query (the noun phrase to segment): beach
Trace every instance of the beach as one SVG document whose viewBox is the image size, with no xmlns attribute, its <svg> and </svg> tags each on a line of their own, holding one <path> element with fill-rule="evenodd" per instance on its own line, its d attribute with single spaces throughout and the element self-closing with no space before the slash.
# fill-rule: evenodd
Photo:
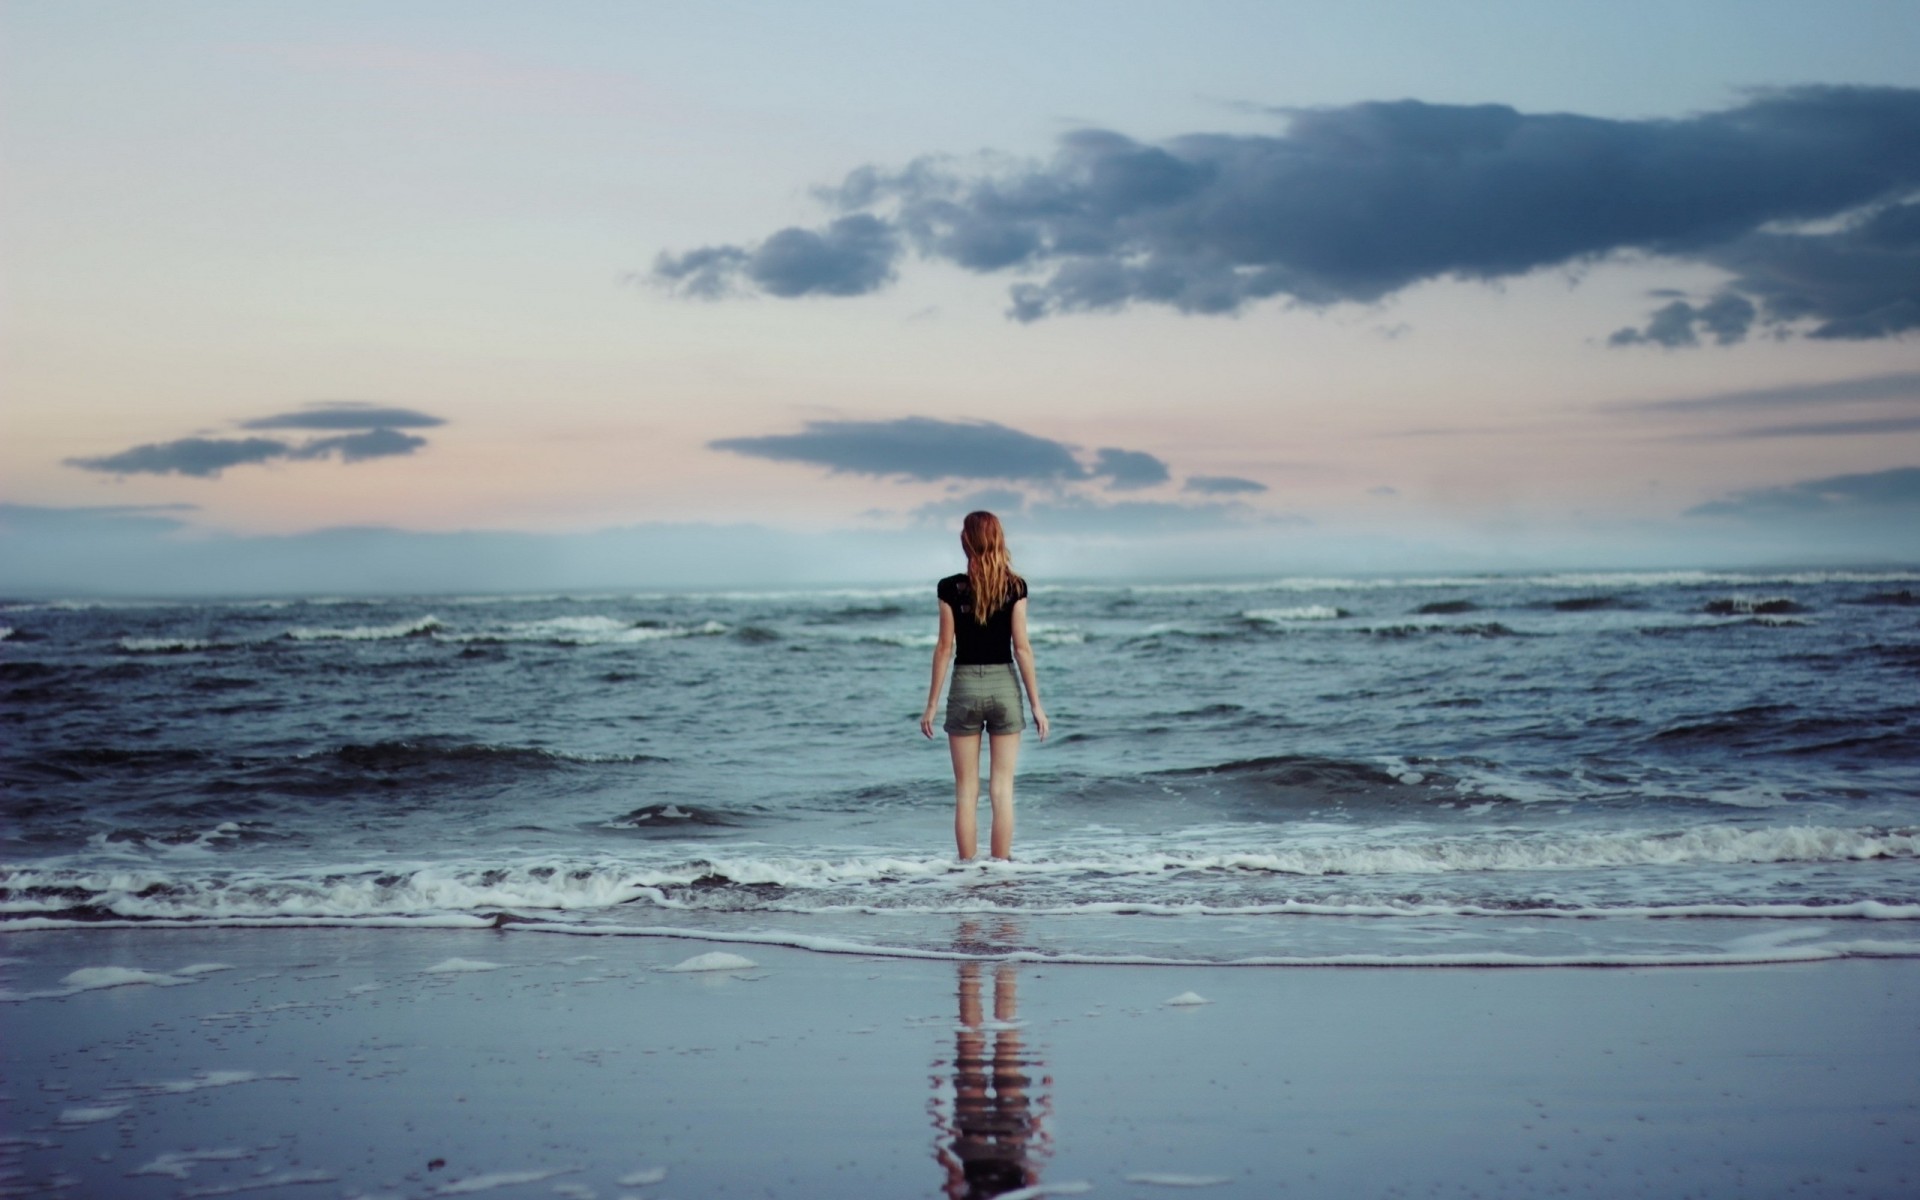
<svg viewBox="0 0 1920 1200">
<path fill-rule="evenodd" d="M 681 938 L 365 928 L 50 930 L 9 935 L 5 951 L 5 1195 L 176 1197 L 252 1194 L 312 1196 L 909 1196 L 1030 1194 L 1286 1196 L 1492 1195 L 1911 1196 L 1920 1166 L 1920 963 L 1892 960 L 1681 968 L 1273 968 L 1121 966 L 847 955 Z"/>
</svg>

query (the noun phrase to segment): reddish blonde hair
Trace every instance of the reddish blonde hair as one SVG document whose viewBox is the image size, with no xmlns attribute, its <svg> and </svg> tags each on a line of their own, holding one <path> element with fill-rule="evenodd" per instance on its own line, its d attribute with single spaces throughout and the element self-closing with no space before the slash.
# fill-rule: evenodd
<svg viewBox="0 0 1920 1200">
<path fill-rule="evenodd" d="M 1021 577 L 1014 572 L 1002 525 L 996 515 L 987 511 L 974 511 L 965 516 L 961 536 L 962 544 L 968 559 L 968 575 L 974 599 L 973 614 L 977 622 L 983 624 L 1010 599 Z"/>
</svg>

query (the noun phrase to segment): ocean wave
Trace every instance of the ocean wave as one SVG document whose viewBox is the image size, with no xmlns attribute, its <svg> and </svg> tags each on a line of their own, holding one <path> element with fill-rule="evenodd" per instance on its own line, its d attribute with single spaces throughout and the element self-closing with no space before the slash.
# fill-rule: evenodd
<svg viewBox="0 0 1920 1200">
<path fill-rule="evenodd" d="M 1240 615 L 1245 620 L 1263 623 L 1282 623 L 1308 621 L 1332 620 L 1352 615 L 1348 611 L 1334 606 L 1322 605 L 1307 605 L 1303 606 L 1244 610 Z"/>
<path fill-rule="evenodd" d="M 658 908 L 745 911 L 830 911 L 871 908 L 897 912 L 946 913 L 983 879 L 1049 881 L 1087 898 L 1050 906 L 1059 911 L 1112 911 L 1113 897 L 1097 894 L 1129 878 L 1163 889 L 1169 881 L 1211 878 L 1435 875 L 1701 864 L 1824 863 L 1920 857 L 1920 831 L 1821 827 L 1745 828 L 1717 826 L 1665 832 L 1482 836 L 1356 844 L 1325 842 L 1234 850 L 1067 850 L 987 867 L 940 858 L 874 854 L 839 857 L 717 855 L 654 864 L 610 859 L 365 866 L 282 874 L 240 870 L 183 874 L 156 866 L 119 869 L 0 867 L 0 915 L 195 919 L 466 915 L 492 911 L 600 911 L 642 900 Z M 1920 919 L 1913 904 L 1874 900 L 1873 916 Z M 1481 903 L 1444 907 L 1466 915 L 1511 915 L 1513 907 Z M 1374 903 L 1366 911 L 1407 915 L 1420 905 Z M 820 893 L 827 901 L 793 908 L 795 894 Z M 1803 915 L 1838 915 L 1832 905 L 1805 905 Z M 1247 906 L 1225 905 L 1220 912 L 1241 915 Z M 1766 915 L 1791 915 L 1799 909 L 1776 907 Z M 1046 902 L 1021 911 L 1047 911 Z"/>
<path fill-rule="evenodd" d="M 117 643 L 122 650 L 132 653 L 163 654 L 184 653 L 212 649 L 225 644 L 206 639 L 193 638 L 142 637 L 121 637 Z"/>
<path fill-rule="evenodd" d="M 1371 624 L 1355 627 L 1359 632 L 1378 637 L 1403 638 L 1437 634 L 1491 638 L 1527 636 L 1500 622 L 1453 622 L 1428 620 L 1424 621 L 1405 621 Z"/>
<path fill-rule="evenodd" d="M 630 764 L 663 761 L 645 754 L 599 756 L 574 754 L 542 748 L 492 743 L 426 739 L 412 740 L 385 740 L 367 744 L 349 743 L 335 749 L 326 756 L 337 762 L 366 772 L 393 773 L 459 766 L 542 770 L 591 765 Z"/>
<path fill-rule="evenodd" d="M 1708 600 L 1700 607 L 1703 613 L 1720 616 L 1783 615 L 1806 612 L 1805 607 L 1790 597 L 1767 595 L 1733 595 Z"/>
<path fill-rule="evenodd" d="M 360 626 L 345 628 L 294 627 L 286 631 L 285 637 L 297 641 L 375 641 L 431 635 L 443 626 L 436 616 L 428 615 L 419 618 L 377 626 Z"/>
<path fill-rule="evenodd" d="M 591 645 L 630 644 L 677 638 L 715 636 L 731 632 L 730 627 L 714 619 L 695 625 L 674 625 L 651 621 L 637 621 L 599 615 L 580 615 L 510 623 L 491 629 L 463 632 L 435 631 L 436 640 L 460 643 L 542 643 L 558 645 Z"/>
</svg>

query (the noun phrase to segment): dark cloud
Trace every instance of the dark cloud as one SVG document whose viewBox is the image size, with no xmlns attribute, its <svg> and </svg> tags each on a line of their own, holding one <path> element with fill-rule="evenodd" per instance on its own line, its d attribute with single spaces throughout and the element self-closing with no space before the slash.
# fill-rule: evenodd
<svg viewBox="0 0 1920 1200">
<path fill-rule="evenodd" d="M 927 480 L 950 479 L 996 479 L 1046 483 L 1087 479 L 1089 474 L 1068 445 L 987 421 L 957 422 L 921 417 L 880 421 L 810 421 L 802 433 L 721 439 L 709 443 L 710 448 L 774 460 L 816 464 L 837 472 Z"/>
<path fill-rule="evenodd" d="M 1744 410 L 1832 404 L 1920 400 L 1920 372 L 1904 372 L 1823 382 L 1731 391 L 1696 396 L 1612 405 L 1608 407 L 1648 411 Z"/>
<path fill-rule="evenodd" d="M 1920 327 L 1920 203 L 1894 204 L 1854 217 L 1837 230 L 1818 233 L 1758 232 L 1700 252 L 1695 257 L 1734 275 L 1724 289 L 1699 307 L 1678 299 L 1657 310 L 1643 329 L 1619 329 L 1609 340 L 1614 346 L 1649 342 L 1671 347 L 1698 345 L 1703 332 L 1723 346 L 1743 341 L 1757 324 L 1779 329 L 1804 328 L 1807 337 L 1831 340 L 1867 340 L 1898 336 Z"/>
<path fill-rule="evenodd" d="M 142 474 L 173 474 L 212 479 L 230 467 L 262 464 L 278 460 L 308 460 L 335 457 L 347 463 L 382 457 L 410 455 L 427 444 L 425 438 L 399 432 L 388 424 L 437 425 L 445 422 L 414 410 L 341 405 L 320 407 L 241 423 L 243 428 L 355 429 L 360 431 L 292 442 L 276 438 L 185 438 L 167 442 L 145 444 L 111 455 L 63 460 L 69 466 L 119 475 Z M 392 418 L 375 423 L 369 417 Z"/>
<path fill-rule="evenodd" d="M 115 454 L 91 458 L 71 458 L 64 460 L 66 465 L 119 475 L 138 474 L 178 474 L 203 478 L 217 478 L 225 469 L 236 466 L 263 463 L 291 455 L 294 448 L 282 440 L 263 438 L 225 439 L 185 438 L 169 442 L 143 444 Z"/>
<path fill-rule="evenodd" d="M 1689 509 L 1686 515 L 1698 517 L 1726 517 L 1765 522 L 1839 518 L 1849 520 L 1901 520 L 1910 532 L 1920 520 L 1920 467 L 1904 467 L 1872 473 L 1837 476 L 1745 491 Z"/>
<path fill-rule="evenodd" d="M 1738 294 L 1723 292 L 1702 305 L 1696 306 L 1684 300 L 1674 300 L 1653 313 L 1643 329 L 1623 328 L 1610 335 L 1609 345 L 1657 344 L 1670 348 L 1699 346 L 1701 332 L 1710 335 L 1717 344 L 1730 345 L 1744 340 L 1759 311 L 1753 303 Z"/>
<path fill-rule="evenodd" d="M 1229 476 L 1203 476 L 1189 476 L 1183 484 L 1182 491 L 1213 495 L 1251 494 L 1268 491 L 1267 485 L 1246 478 Z"/>
<path fill-rule="evenodd" d="M 337 456 L 345 463 L 380 457 L 409 455 L 427 444 L 426 439 L 387 428 L 376 428 L 363 432 L 313 439 L 296 448 L 290 456 L 299 459 L 309 459 Z"/>
<path fill-rule="evenodd" d="M 1107 130 L 1068 134 L 1051 162 L 972 170 L 932 158 L 895 172 L 863 167 L 830 194 L 845 215 L 819 232 L 787 229 L 756 245 L 712 247 L 658 260 L 654 276 L 686 292 L 709 296 L 748 286 L 777 295 L 860 294 L 888 283 L 903 245 L 977 272 L 1018 271 L 1010 313 L 1019 320 L 1147 302 L 1199 314 L 1230 314 L 1269 296 L 1313 306 L 1374 301 L 1422 280 L 1449 277 L 1490 280 L 1629 251 L 1708 263 L 1734 276 L 1723 292 L 1700 303 L 1675 298 L 1644 328 L 1621 332 L 1616 342 L 1673 345 L 1738 341 L 1757 322 L 1802 328 L 1818 338 L 1886 337 L 1920 325 L 1916 206 L 1896 203 L 1920 183 L 1920 89 L 1802 86 L 1757 93 L 1736 108 L 1677 119 L 1630 121 L 1405 101 L 1284 112 L 1284 135 L 1193 134 L 1150 145 Z M 1831 232 L 1778 232 L 1783 226 L 1848 217 Z"/>
<path fill-rule="evenodd" d="M 1155 486 L 1169 480 L 1170 472 L 1164 461 L 1149 453 L 1109 447 L 1098 450 L 1096 461 L 1090 473 L 1093 477 L 1108 479 L 1110 487 L 1119 490 L 1131 490 Z"/>
<path fill-rule="evenodd" d="M 869 214 L 855 214 L 835 220 L 820 232 L 792 227 L 777 232 L 752 249 L 730 246 L 703 248 L 680 255 L 661 254 L 654 263 L 653 276 L 685 295 L 716 299 L 735 290 L 735 277 L 742 276 L 758 289 L 782 298 L 816 294 L 848 296 L 872 292 L 894 279 L 894 263 L 901 249 L 896 231 L 887 223 Z"/>
<path fill-rule="evenodd" d="M 240 422 L 239 428 L 254 430 L 285 429 L 318 430 L 391 429 L 436 427 L 446 423 L 444 419 L 409 408 L 375 405 L 362 402 L 320 402 L 296 411 Z"/>
<path fill-rule="evenodd" d="M 1718 436 L 1740 439 L 1823 436 L 1846 436 L 1904 432 L 1920 430 L 1920 414 L 1890 417 L 1793 423 L 1767 426 L 1739 430 L 1723 435 L 1703 435 L 1709 438 Z"/>
</svg>

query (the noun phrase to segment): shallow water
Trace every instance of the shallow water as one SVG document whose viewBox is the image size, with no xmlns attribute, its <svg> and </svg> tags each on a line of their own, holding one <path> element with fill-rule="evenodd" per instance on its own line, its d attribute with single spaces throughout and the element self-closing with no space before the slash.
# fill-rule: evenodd
<svg viewBox="0 0 1920 1200">
<path fill-rule="evenodd" d="M 828 592 L 293 600 L 174 604 L 18 603 L 0 610 L 0 776 L 8 819 L 0 837 L 0 916 L 20 927 L 105 921 L 533 923 L 574 932 L 704 931 L 723 938 L 916 954 L 1209 962 L 1712 962 L 1920 953 L 1920 572 L 1765 574 L 1689 573 L 1280 581 L 1225 586 L 1034 586 L 1031 617 L 1055 737 L 1023 748 L 1016 863 L 963 866 L 952 861 L 946 750 L 916 733 L 932 638 L 932 588 Z M 956 935 L 956 917 L 1018 916 L 1019 937 L 982 947 Z"/>
</svg>

